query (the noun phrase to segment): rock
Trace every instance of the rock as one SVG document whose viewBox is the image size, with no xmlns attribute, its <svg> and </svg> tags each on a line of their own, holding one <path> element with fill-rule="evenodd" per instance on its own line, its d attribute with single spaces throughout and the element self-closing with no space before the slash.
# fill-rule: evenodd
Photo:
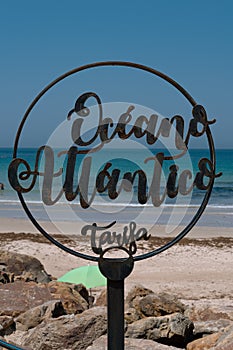
<svg viewBox="0 0 233 350">
<path fill-rule="evenodd" d="M 177 350 L 177 348 L 176 347 L 164 345 L 151 340 L 141 339 L 126 338 L 125 341 L 126 350 L 168 350 Z"/>
<path fill-rule="evenodd" d="M 93 307 L 94 301 L 95 299 L 93 295 L 89 294 L 89 293 L 86 287 L 82 284 L 74 284 L 73 287 L 73 289 L 79 293 L 86 301 L 88 305 L 88 309 L 89 308 Z"/>
<path fill-rule="evenodd" d="M 209 350 L 207 349 L 216 350 L 232 350 L 233 348 L 233 327 L 232 325 L 228 327 L 223 331 L 206 336 L 200 339 L 198 339 L 188 344 L 187 349 L 188 350 Z"/>
<path fill-rule="evenodd" d="M 205 335 L 216 333 L 222 331 L 226 328 L 233 324 L 233 321 L 232 321 L 225 319 L 220 319 L 218 320 L 203 321 L 195 322 L 194 325 L 194 334 L 199 337 L 201 337 Z"/>
<path fill-rule="evenodd" d="M 86 287 L 82 284 L 78 284 L 76 285 L 77 284 L 73 285 L 73 289 L 78 292 L 87 303 L 89 303 L 89 293 Z"/>
<path fill-rule="evenodd" d="M 26 346 L 30 347 L 34 350 L 55 350 L 59 349 L 70 350 L 83 350 L 93 343 L 94 340 L 107 332 L 107 319 L 106 308 L 100 307 L 96 307 L 86 311 L 78 315 L 68 315 L 53 319 L 46 319 L 41 324 L 29 331 L 29 334 L 24 339 L 21 345 L 22 347 Z"/>
<path fill-rule="evenodd" d="M 186 315 L 193 321 L 204 321 L 224 319 L 232 320 L 233 322 L 233 306 L 232 301 L 231 299 L 227 300 L 223 299 L 218 299 L 216 300 L 203 300 L 197 301 L 188 307 L 186 307 L 185 315 Z"/>
<path fill-rule="evenodd" d="M 19 281 L 3 285 L 0 285 L 0 315 L 6 315 L 16 317 L 20 314 L 33 307 L 40 305 L 49 300 L 53 299 L 46 285 L 41 285 L 34 282 L 28 282 Z"/>
<path fill-rule="evenodd" d="M 61 300 L 66 313 L 78 313 L 82 312 L 88 308 L 87 302 L 81 297 L 79 293 L 66 284 L 61 282 L 51 282 L 47 284 L 42 284 L 33 282 L 15 281 L 17 282 L 1 285 L 0 286 L 0 315 L 6 315 L 16 317 L 30 309 L 43 304 L 46 302 L 53 300 Z"/>
<path fill-rule="evenodd" d="M 68 314 L 74 313 L 74 314 L 83 312 L 83 311 L 88 309 L 88 304 L 86 300 L 75 290 L 66 283 L 54 281 L 53 281 L 48 284 L 48 289 L 51 294 L 53 297 L 53 299 L 60 299 L 62 302 L 63 306 L 67 313 Z"/>
<path fill-rule="evenodd" d="M 107 306 L 107 289 L 105 288 L 101 291 L 100 295 L 97 298 L 95 304 L 95 306 Z"/>
<path fill-rule="evenodd" d="M 135 285 L 129 292 L 126 298 L 126 303 L 129 307 L 133 307 L 133 301 L 137 298 L 145 297 L 145 296 L 149 294 L 153 294 L 153 291 L 144 287 L 141 285 Z"/>
<path fill-rule="evenodd" d="M 44 267 L 39 260 L 33 257 L 17 253 L 14 253 L 6 251 L 0 251 L 0 265 L 4 267 L 5 272 L 15 275 L 15 279 L 21 279 L 25 281 L 29 281 L 42 282 L 46 283 L 51 281 L 51 276 L 46 273 Z"/>
<path fill-rule="evenodd" d="M 134 309 L 136 308 L 128 308 L 124 313 L 124 318 L 127 323 L 128 324 L 132 323 L 140 319 L 140 317 L 136 310 Z"/>
<path fill-rule="evenodd" d="M 158 343 L 151 340 L 142 339 L 126 338 L 125 339 L 125 350 L 177 350 L 177 348 L 172 346 L 169 346 Z M 85 350 L 107 350 L 107 336 L 101 336 L 101 337 L 94 341 L 94 343 Z"/>
<path fill-rule="evenodd" d="M 135 308 L 139 309 L 140 313 L 147 317 L 150 316 L 161 316 L 174 313 L 180 312 L 180 313 L 184 312 L 185 308 L 185 306 L 175 297 L 166 293 L 161 293 L 157 295 L 153 294 L 151 294 L 147 295 L 139 300 L 137 305 L 135 305 Z"/>
<path fill-rule="evenodd" d="M 4 337 L 6 342 L 10 344 L 14 345 L 18 347 L 21 347 L 22 345 L 22 341 L 25 336 L 28 336 L 28 333 L 26 332 L 16 330 L 16 331 L 9 335 L 7 335 Z M 27 350 L 33 350 L 29 348 L 25 346 L 24 345 L 23 350 L 29 349 Z"/>
<path fill-rule="evenodd" d="M 45 312 L 45 319 L 48 318 L 57 318 L 61 316 L 66 314 L 66 312 L 61 301 L 60 300 L 50 301 L 46 303 L 47 308 Z M 43 305 L 45 305 L 44 303 Z"/>
<path fill-rule="evenodd" d="M 0 336 L 8 335 L 12 333 L 15 329 L 15 325 L 13 317 L 9 316 L 0 316 Z"/>
<path fill-rule="evenodd" d="M 134 322 L 128 325 L 128 328 L 126 333 L 126 337 L 135 338 L 141 338 L 150 339 L 162 343 L 166 345 L 170 345 L 178 347 L 182 347 L 186 345 L 193 337 L 193 330 L 194 326 L 192 322 L 186 317 L 180 313 L 175 313 L 170 315 L 157 317 L 148 317 Z"/>
<path fill-rule="evenodd" d="M 228 344 L 218 346 L 214 349 L 216 350 L 232 350 L 233 348 L 233 342 L 231 341 L 227 343 Z"/>
<path fill-rule="evenodd" d="M 160 293 L 156 295 L 154 292 L 139 285 L 134 287 L 129 293 L 126 299 L 126 305 L 130 308 L 135 308 L 135 309 L 141 319 L 142 318 L 152 316 L 161 316 L 178 312 L 184 312 L 186 306 L 180 302 L 176 297 L 171 295 L 167 293 Z"/>
<path fill-rule="evenodd" d="M 59 301 L 49 301 L 43 304 L 33 308 L 20 315 L 15 319 L 16 325 L 16 329 L 22 331 L 26 331 L 39 325 L 44 319 L 49 318 L 55 318 L 66 314 L 61 301 L 57 300 Z"/>
<path fill-rule="evenodd" d="M 0 283 L 4 284 L 9 283 L 13 283 L 14 281 L 14 274 L 12 273 L 7 272 L 3 271 L 0 271 Z"/>
<path fill-rule="evenodd" d="M 216 343 L 221 334 L 222 333 L 216 333 L 209 335 L 191 342 L 191 343 L 188 344 L 186 349 L 189 350 L 207 350 L 215 348 Z"/>
<path fill-rule="evenodd" d="M 220 337 L 219 337 L 216 345 L 215 350 L 232 350 L 233 348 L 233 326 L 229 326 L 231 327 L 227 327 L 224 332 L 222 332 Z"/>
</svg>

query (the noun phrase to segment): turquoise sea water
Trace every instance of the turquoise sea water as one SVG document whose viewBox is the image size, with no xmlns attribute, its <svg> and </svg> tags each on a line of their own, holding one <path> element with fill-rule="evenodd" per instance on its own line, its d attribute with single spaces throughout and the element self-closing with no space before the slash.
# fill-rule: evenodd
<svg viewBox="0 0 233 350">
<path fill-rule="evenodd" d="M 89 181 L 88 194 L 90 197 L 93 192 L 96 176 L 103 168 L 107 162 L 111 162 L 111 167 L 109 171 L 117 168 L 121 170 L 121 174 L 131 171 L 132 172 L 143 166 L 149 182 L 153 172 L 153 161 L 142 162 L 142 165 L 136 160 L 148 158 L 148 154 L 144 154 L 142 150 L 129 149 L 123 150 L 107 150 L 106 152 L 91 156 L 91 169 Z M 233 206 L 233 150 L 229 149 L 220 149 L 216 151 L 217 167 L 217 172 L 222 172 L 222 177 L 216 178 L 215 183 L 208 206 L 210 208 L 232 212 Z M 12 149 L 8 148 L 0 148 L 0 180 L 4 185 L 4 190 L 0 191 L 0 201 L 1 217 L 12 215 L 16 217 L 26 217 L 21 209 L 17 195 L 9 183 L 8 178 L 8 167 L 12 159 Z M 123 190 L 116 200 L 110 200 L 106 190 L 100 195 L 95 198 L 96 202 L 103 206 L 123 206 L 126 200 L 128 208 L 138 206 L 137 195 L 137 185 L 135 181 L 132 191 L 128 192 Z M 195 189 L 192 193 L 188 204 L 186 196 L 180 196 L 174 199 L 166 198 L 162 204 L 164 206 L 190 206 L 197 207 L 202 201 L 205 192 Z M 193 167 L 194 175 L 198 170 L 198 163 L 199 159 L 205 157 L 209 158 L 209 150 L 202 150 L 194 149 L 189 152 L 191 160 L 185 159 L 185 165 L 178 163 L 180 171 L 187 168 Z M 41 193 L 39 189 L 38 181 L 32 192 L 25 195 L 26 201 L 32 205 L 39 207 L 41 202 Z M 29 148 L 19 149 L 18 155 L 27 161 L 33 169 L 35 163 L 36 149 Z M 54 180 L 54 196 L 60 191 L 65 179 L 65 171 L 62 175 Z M 163 193 L 165 182 L 169 172 L 169 167 L 172 163 L 168 162 L 163 166 L 164 178 L 161 182 L 161 193 Z M 66 160 L 56 158 L 54 168 L 57 172 L 61 166 L 66 167 Z M 59 204 L 68 203 L 64 195 L 59 199 Z M 71 204 L 80 207 L 79 196 Z M 41 210 L 40 217 L 46 220 L 46 214 Z M 83 158 L 84 157 L 80 156 L 80 164 L 77 160 L 77 172 Z M 13 213 L 8 211 L 9 207 L 15 209 Z M 78 177 L 77 173 L 74 183 L 78 183 Z M 154 206 L 148 201 L 147 206 Z M 86 211 L 83 209 L 84 215 Z"/>
</svg>

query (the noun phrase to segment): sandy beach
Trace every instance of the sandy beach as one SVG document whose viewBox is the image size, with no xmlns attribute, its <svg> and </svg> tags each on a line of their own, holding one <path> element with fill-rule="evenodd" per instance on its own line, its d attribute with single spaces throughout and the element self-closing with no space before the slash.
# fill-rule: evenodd
<svg viewBox="0 0 233 350">
<path fill-rule="evenodd" d="M 233 282 L 232 278 L 233 272 L 233 236 L 231 227 L 216 227 L 206 226 L 202 223 L 194 227 L 188 235 L 177 244 L 161 254 L 145 260 L 141 261 L 135 263 L 133 271 L 130 276 L 126 279 L 125 284 L 126 293 L 134 285 L 139 283 L 157 292 L 164 291 L 178 295 L 181 299 L 191 299 L 195 300 L 204 298 L 211 299 L 216 299 L 223 298 L 232 299 L 233 291 Z M 39 259 L 42 263 L 48 273 L 55 277 L 59 277 L 70 269 L 87 264 L 87 261 L 68 254 L 53 245 L 42 236 L 31 223 L 28 219 L 6 218 L 0 218 L 0 249 L 31 255 Z M 82 242 L 76 240 L 72 237 L 54 234 L 54 237 L 64 244 L 80 252 L 85 251 L 85 247 Z M 166 243 L 170 238 L 164 237 L 153 237 L 150 248 L 154 249 Z M 45 222 L 46 227 L 54 232 L 49 224 Z"/>
</svg>

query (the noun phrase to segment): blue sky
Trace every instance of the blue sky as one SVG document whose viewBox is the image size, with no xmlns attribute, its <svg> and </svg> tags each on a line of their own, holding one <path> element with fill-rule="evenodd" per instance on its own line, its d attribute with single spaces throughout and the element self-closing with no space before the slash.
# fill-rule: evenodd
<svg viewBox="0 0 233 350">
<path fill-rule="evenodd" d="M 211 120 L 214 116 L 218 121 L 212 128 L 217 148 L 233 148 L 233 119 L 232 115 L 233 107 L 233 2 L 229 0 L 218 1 L 214 0 L 176 1 L 111 1 L 64 1 L 46 0 L 34 1 L 14 0 L 1 2 L 0 21 L 1 62 L 0 67 L 1 86 L 0 109 L 1 116 L 0 147 L 12 147 L 17 128 L 27 107 L 37 94 L 51 81 L 63 73 L 81 65 L 97 61 L 114 60 L 132 61 L 150 66 L 170 76 L 187 89 L 197 102 L 204 105 Z M 37 133 L 29 133 L 28 141 L 33 146 L 34 141 L 44 132 L 44 123 L 37 121 L 36 126 Z M 134 86 L 130 86 L 131 92 L 134 93 Z M 164 94 L 162 98 L 166 104 L 166 98 Z"/>
</svg>

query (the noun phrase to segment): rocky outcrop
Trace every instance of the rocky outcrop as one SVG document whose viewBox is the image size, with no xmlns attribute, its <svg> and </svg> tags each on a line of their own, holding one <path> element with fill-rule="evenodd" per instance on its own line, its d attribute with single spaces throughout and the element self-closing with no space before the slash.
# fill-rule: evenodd
<svg viewBox="0 0 233 350">
<path fill-rule="evenodd" d="M 76 286 L 75 283 L 72 287 L 73 289 L 81 295 L 84 300 L 86 300 L 87 303 L 90 303 L 90 296 L 88 291 L 86 287 L 82 284 L 78 284 Z"/>
<path fill-rule="evenodd" d="M 62 282 L 53 281 L 47 284 L 47 286 L 50 293 L 54 300 L 55 299 L 60 299 L 62 302 L 64 308 L 68 314 L 74 313 L 75 314 L 83 312 L 83 311 L 88 309 L 88 303 L 79 293 L 79 292 L 67 284 Z M 84 286 L 83 289 L 85 288 Z"/>
<path fill-rule="evenodd" d="M 157 317 L 149 317 L 136 321 L 129 325 L 126 333 L 126 337 L 135 338 L 144 338 L 153 340 L 167 345 L 171 345 L 179 347 L 184 347 L 193 337 L 193 330 L 194 326 L 192 322 L 186 317 L 180 313 L 175 313 L 170 315 Z"/>
<path fill-rule="evenodd" d="M 154 316 L 156 317 L 170 314 L 175 313 L 184 313 L 185 307 L 176 297 L 171 295 L 167 293 L 162 293 L 156 294 L 150 290 L 142 287 L 143 286 L 135 286 L 129 293 L 126 299 L 126 305 L 128 306 L 127 310 L 131 309 L 135 309 L 137 313 L 139 318 Z"/>
<path fill-rule="evenodd" d="M 229 350 L 233 349 L 233 326 L 231 326 L 227 328 L 221 334 L 221 335 L 218 340 L 216 345 L 216 349 L 214 350 Z"/>
<path fill-rule="evenodd" d="M 43 350 L 47 349 L 54 350 L 60 349 L 73 350 L 83 350 L 93 343 L 94 340 L 107 332 L 107 321 L 106 308 L 101 307 L 97 307 L 83 312 L 82 314 L 76 315 L 70 315 L 62 316 L 56 319 L 45 320 L 38 326 L 30 331 L 23 341 L 21 345 L 33 348 L 33 350 Z"/>
<path fill-rule="evenodd" d="M 147 317 L 152 316 L 161 316 L 178 312 L 184 312 L 185 308 L 184 305 L 173 296 L 166 293 L 155 294 L 153 293 L 139 299 L 138 303 L 136 303 L 134 307 L 141 313 L 145 316 Z"/>
<path fill-rule="evenodd" d="M 42 304 L 49 300 L 53 299 L 48 289 L 46 284 L 38 284 L 34 282 L 30 282 L 16 281 L 18 282 L 0 285 L 0 315 L 5 315 L 9 316 L 16 317 L 29 309 Z"/>
<path fill-rule="evenodd" d="M 129 292 L 126 298 L 126 305 L 130 307 L 132 307 L 135 300 L 146 296 L 146 295 L 153 294 L 153 291 L 144 287 L 145 286 L 139 285 L 135 285 Z"/>
<path fill-rule="evenodd" d="M 233 304 L 231 300 L 219 299 L 207 300 L 203 299 L 205 300 L 197 300 L 193 301 L 191 305 L 186 306 L 186 310 L 185 313 L 191 320 L 195 322 L 204 321 L 225 319 L 233 321 Z"/>
<path fill-rule="evenodd" d="M 208 349 L 215 350 L 232 350 L 233 348 L 233 326 L 231 325 L 220 332 L 214 333 L 212 334 L 196 340 L 188 344 L 187 349 L 188 350 L 204 350 L 202 349 L 210 350 Z"/>
<path fill-rule="evenodd" d="M 0 336 L 8 335 L 12 333 L 15 329 L 15 325 L 13 317 L 9 316 L 0 316 Z"/>
<path fill-rule="evenodd" d="M 39 325 L 43 320 L 52 318 L 56 318 L 58 317 L 66 314 L 66 312 L 63 307 L 62 302 L 58 300 L 58 301 L 54 300 L 56 301 L 49 301 L 43 304 L 33 308 L 18 316 L 15 320 L 16 325 L 16 329 L 22 331 L 26 331 Z"/>
<path fill-rule="evenodd" d="M 34 281 L 40 283 L 38 282 L 45 283 L 51 281 L 51 276 L 47 274 L 43 266 L 39 260 L 33 257 L 27 255 L 16 253 L 5 251 L 0 251 L 0 270 L 8 274 L 8 276 L 11 276 L 9 282 L 12 282 L 12 273 L 14 276 L 14 280 Z"/>
<path fill-rule="evenodd" d="M 45 272 L 42 264 L 36 259 L 19 254 L 0 252 L 0 337 L 23 348 L 37 350 L 59 349 L 70 350 L 100 350 L 107 349 L 107 318 L 106 313 L 107 297 L 106 289 L 103 289 L 93 307 L 93 297 L 83 285 L 73 285 L 55 281 Z M 131 289 L 126 298 L 125 309 L 125 350 L 133 350 L 160 350 L 184 348 L 188 350 L 202 350 L 206 349 L 219 350 L 233 350 L 233 307 L 231 301 L 222 299 L 185 301 L 181 302 L 174 296 L 167 293 L 155 293 L 151 290 L 139 285 Z"/>
<path fill-rule="evenodd" d="M 219 333 L 216 333 L 212 334 L 196 340 L 192 342 L 187 345 L 187 350 L 207 350 L 215 348 L 216 343 L 219 338 L 221 334 Z"/>
<path fill-rule="evenodd" d="M 133 323 L 134 322 L 140 319 L 140 315 L 138 313 L 135 308 L 131 307 L 131 309 L 129 306 L 129 308 L 125 310 L 124 314 L 124 318 L 127 324 Z"/>
<path fill-rule="evenodd" d="M 3 270 L 1 271 L 0 269 L 0 284 L 2 284 L 13 283 L 15 278 L 13 273 L 5 272 L 7 271 Z"/>
<path fill-rule="evenodd" d="M 40 284 L 33 282 L 16 281 L 18 282 L 0 285 L 0 316 L 5 315 L 15 317 L 25 312 L 30 309 L 43 304 L 49 301 L 56 300 L 61 300 L 63 306 L 67 314 L 68 313 L 80 313 L 87 309 L 88 309 L 88 304 L 81 296 L 78 292 L 72 289 L 68 284 L 60 282 L 53 281 L 47 284 Z"/>
<path fill-rule="evenodd" d="M 215 350 L 219 339 L 225 333 L 226 329 L 231 329 L 233 326 L 233 305 L 231 300 L 223 299 L 214 299 L 212 300 L 201 300 L 193 301 L 186 309 L 184 314 L 190 318 L 194 323 L 194 337 L 198 339 L 188 345 L 191 349 L 213 349 Z M 231 347 L 228 349 L 231 350 Z"/>
<path fill-rule="evenodd" d="M 203 336 L 219 332 L 224 331 L 224 329 L 230 326 L 231 325 L 233 325 L 233 321 L 231 321 L 227 319 L 220 319 L 218 320 L 212 320 L 195 322 L 194 325 L 195 325 L 194 330 L 194 335 L 197 337 L 203 337 Z"/>
<path fill-rule="evenodd" d="M 125 338 L 125 350 L 177 350 L 177 348 L 172 346 L 169 346 L 158 343 L 151 340 L 143 339 Z M 101 337 L 94 341 L 94 343 L 85 350 L 107 350 L 107 336 L 101 336 Z"/>
</svg>

